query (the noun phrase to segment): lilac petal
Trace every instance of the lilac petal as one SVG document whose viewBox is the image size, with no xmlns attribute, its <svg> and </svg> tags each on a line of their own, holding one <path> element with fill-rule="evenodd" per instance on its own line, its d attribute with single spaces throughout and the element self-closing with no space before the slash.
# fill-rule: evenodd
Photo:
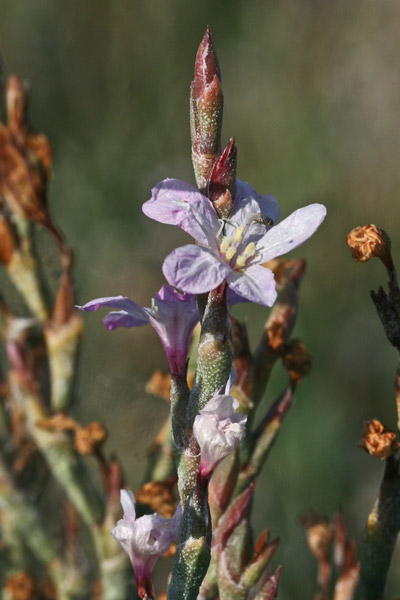
<svg viewBox="0 0 400 600">
<path fill-rule="evenodd" d="M 165 285 L 160 288 L 155 297 L 157 305 L 161 306 L 167 303 L 185 304 L 185 311 L 188 306 L 197 306 L 196 302 L 196 298 L 194 295 L 187 293 L 178 291 L 177 289 L 168 285 Z"/>
<path fill-rule="evenodd" d="M 267 306 L 272 306 L 276 298 L 277 294 L 275 287 L 274 275 L 270 270 L 259 265 L 254 265 L 241 272 L 232 272 L 227 279 L 228 285 L 237 293 L 241 295 L 250 301 Z"/>
<path fill-rule="evenodd" d="M 315 232 L 326 216 L 326 208 L 320 204 L 313 204 L 294 211 L 292 214 L 277 225 L 271 228 L 259 241 L 256 246 L 256 250 L 260 255 L 260 262 L 265 262 L 286 253 L 295 248 L 305 241 Z"/>
<path fill-rule="evenodd" d="M 228 289 L 226 295 L 227 303 L 229 307 L 235 305 L 239 303 L 246 303 L 250 301 L 243 297 L 238 294 L 232 289 L 228 287 Z"/>
<path fill-rule="evenodd" d="M 120 326 L 130 327 L 143 325 L 147 323 L 149 319 L 149 316 L 145 309 L 128 298 L 123 296 L 117 296 L 115 297 L 108 297 L 98 298 L 91 301 L 82 306 L 76 305 L 77 308 L 86 312 L 96 311 L 101 307 L 110 307 L 118 309 L 121 313 L 130 316 L 129 325 L 122 325 Z M 114 318 L 112 316 L 109 323 L 114 322 Z M 116 313 L 110 313 L 111 316 Z M 104 324 L 108 327 L 107 323 Z M 117 324 L 113 329 L 118 326 Z"/>
<path fill-rule="evenodd" d="M 176 179 L 166 179 L 152 189 L 152 198 L 143 204 L 142 210 L 149 217 L 160 222 L 178 226 L 188 233 L 199 243 L 210 245 L 219 229 L 219 221 L 210 201 L 194 187 L 187 183 Z"/>
<path fill-rule="evenodd" d="M 135 507 L 136 501 L 133 492 L 129 490 L 129 491 L 122 489 L 120 491 L 120 501 L 123 509 L 124 515 L 124 519 L 128 519 L 134 521 L 136 518 L 136 512 Z"/>
<path fill-rule="evenodd" d="M 204 293 L 216 288 L 231 272 L 230 267 L 225 263 L 215 256 L 206 248 L 194 245 L 186 245 L 172 251 L 166 258 L 163 264 L 163 272 L 167 280 L 170 284 L 183 290 L 195 294 Z"/>
<path fill-rule="evenodd" d="M 251 207 L 252 212 L 260 213 L 269 217 L 276 223 L 279 218 L 280 212 L 277 200 L 270 194 L 262 195 L 258 194 L 252 186 L 246 182 L 237 179 L 237 189 L 232 217 L 237 214 L 242 210 L 242 199 L 249 198 L 253 199 L 252 208 Z M 246 210 L 248 211 L 252 205 L 248 204 Z"/>
<path fill-rule="evenodd" d="M 112 331 L 119 327 L 129 328 L 144 325 L 148 323 L 148 320 L 140 320 L 134 317 L 128 313 L 124 311 L 113 311 L 109 312 L 103 320 L 103 324 L 111 331 Z"/>
</svg>

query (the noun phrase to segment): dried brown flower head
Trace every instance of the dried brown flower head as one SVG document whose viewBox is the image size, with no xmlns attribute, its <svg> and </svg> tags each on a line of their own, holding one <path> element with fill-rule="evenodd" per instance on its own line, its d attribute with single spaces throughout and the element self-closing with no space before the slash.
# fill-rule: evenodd
<svg viewBox="0 0 400 600">
<path fill-rule="evenodd" d="M 305 273 L 306 267 L 306 261 L 303 259 L 289 259 L 280 257 L 273 259 L 261 265 L 271 270 L 274 274 L 275 282 L 278 293 L 286 286 L 289 281 L 299 281 Z"/>
<path fill-rule="evenodd" d="M 360 262 L 365 262 L 369 260 L 373 257 L 377 257 L 381 259 L 384 264 L 387 265 L 392 262 L 390 251 L 391 243 L 390 238 L 384 230 L 380 229 L 375 224 L 371 224 L 361 227 L 357 227 L 348 234 L 347 243 L 351 250 L 353 258 Z"/>
<path fill-rule="evenodd" d="M 147 505 L 151 510 L 157 512 L 166 518 L 170 518 L 174 515 L 176 508 L 176 503 L 173 492 L 176 482 L 176 478 L 175 476 L 161 482 L 149 482 L 143 485 L 139 490 L 135 491 L 135 498 L 138 503 Z"/>
<path fill-rule="evenodd" d="M 305 345 L 299 339 L 293 339 L 290 343 L 286 345 L 283 357 L 282 358 L 284 366 L 288 373 L 293 386 L 297 386 L 303 377 L 309 373 L 311 368 L 311 361 Z"/>
<path fill-rule="evenodd" d="M 365 449 L 369 454 L 380 458 L 385 459 L 393 455 L 398 449 L 400 445 L 396 437 L 396 433 L 385 426 L 378 419 L 373 419 L 370 421 L 365 421 L 363 424 L 363 432 L 359 443 L 359 447 Z"/>
<path fill-rule="evenodd" d="M 13 600 L 29 600 L 33 599 L 34 595 L 34 586 L 33 581 L 31 577 L 25 573 L 20 572 L 12 576 L 7 578 L 5 582 L 5 588 L 9 594 L 10 598 Z"/>
<path fill-rule="evenodd" d="M 39 422 L 39 426 L 45 429 L 56 431 L 69 431 L 75 434 L 75 441 L 74 445 L 76 450 L 81 454 L 87 455 L 95 452 L 96 448 L 104 442 L 107 436 L 106 428 L 99 422 L 91 422 L 84 428 L 72 418 L 61 413 L 57 413 Z"/>
<path fill-rule="evenodd" d="M 171 374 L 165 372 L 158 368 L 147 383 L 145 388 L 147 393 L 152 394 L 168 401 L 169 401 L 170 396 Z"/>
<path fill-rule="evenodd" d="M 62 413 L 57 413 L 47 418 L 42 420 L 38 424 L 41 428 L 54 431 L 74 431 L 80 425 L 70 417 Z"/>
<path fill-rule="evenodd" d="M 324 561 L 328 559 L 329 552 L 334 536 L 334 531 L 333 524 L 325 518 L 312 511 L 301 517 L 300 521 L 306 532 L 307 541 L 310 551 L 318 561 Z"/>
<path fill-rule="evenodd" d="M 100 422 L 93 422 L 88 424 L 85 428 L 80 428 L 75 430 L 75 449 L 81 454 L 86 455 L 93 454 L 98 446 L 104 442 L 107 436 L 106 430 Z"/>
</svg>

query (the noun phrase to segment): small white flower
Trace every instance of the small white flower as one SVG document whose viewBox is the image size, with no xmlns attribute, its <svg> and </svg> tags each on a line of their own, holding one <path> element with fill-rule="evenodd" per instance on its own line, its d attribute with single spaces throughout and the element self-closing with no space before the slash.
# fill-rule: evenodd
<svg viewBox="0 0 400 600">
<path fill-rule="evenodd" d="M 112 536 L 120 543 L 123 549 L 129 556 L 135 572 L 136 582 L 141 582 L 145 579 L 150 578 L 151 572 L 158 557 L 167 552 L 171 544 L 176 540 L 181 516 L 181 505 L 179 504 L 174 516 L 170 519 L 165 518 L 158 514 L 146 515 L 136 519 L 135 498 L 132 491 L 121 490 L 120 495 L 121 503 L 124 513 L 123 517 L 111 532 Z"/>
<path fill-rule="evenodd" d="M 196 417 L 193 426 L 193 431 L 201 450 L 200 472 L 206 477 L 210 476 L 220 462 L 231 453 L 239 445 L 245 434 L 245 428 L 247 416 L 236 411 L 240 403 L 230 395 L 215 395 L 207 404 Z"/>
</svg>

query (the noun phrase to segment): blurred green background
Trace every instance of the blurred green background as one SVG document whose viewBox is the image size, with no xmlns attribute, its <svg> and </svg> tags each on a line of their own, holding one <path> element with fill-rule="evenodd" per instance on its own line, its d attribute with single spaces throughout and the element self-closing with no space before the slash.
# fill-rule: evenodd
<svg viewBox="0 0 400 600">
<path fill-rule="evenodd" d="M 398 190 L 400 186 L 399 152 L 400 40 L 398 33 L 400 3 L 351 0 L 284 0 L 280 2 L 156 0 L 0 0 L 0 47 L 6 74 L 17 72 L 30 82 L 32 89 L 31 117 L 36 127 L 47 134 L 54 147 L 54 175 L 50 192 L 51 211 L 77 253 L 76 278 L 80 303 L 95 297 L 122 294 L 146 305 L 163 282 L 161 262 L 171 249 L 188 241 L 181 231 L 149 221 L 140 210 L 153 185 L 167 176 L 194 182 L 191 166 L 188 115 L 188 94 L 195 54 L 206 25 L 210 23 L 221 66 L 225 99 L 223 144 L 234 134 L 238 147 L 239 177 L 251 183 L 260 193 L 272 192 L 280 202 L 282 218 L 299 206 L 319 201 L 328 207 L 328 218 L 314 238 L 293 254 L 308 259 L 308 271 L 302 287 L 300 312 L 295 332 L 306 344 L 314 360 L 310 379 L 303 383 L 258 486 L 254 516 L 256 531 L 268 525 L 282 540 L 276 559 L 284 565 L 280 598 L 312 598 L 317 571 L 298 521 L 300 513 L 312 508 L 330 517 L 341 504 L 352 534 L 358 541 L 381 478 L 384 464 L 357 449 L 362 420 L 376 417 L 395 429 L 396 419 L 393 395 L 396 351 L 387 344 L 368 292 L 385 282 L 385 273 L 377 260 L 365 265 L 354 263 L 344 240 L 352 227 L 372 222 L 387 230 L 392 237 L 394 256 L 400 258 Z M 151 328 L 111 332 L 102 327 L 100 315 L 87 315 L 74 413 L 85 422 L 104 418 L 109 430 L 108 451 L 116 451 L 125 464 L 129 488 L 141 485 L 147 451 L 168 410 L 166 403 L 145 394 L 144 385 L 155 369 L 166 364 L 160 344 Z M 234 310 L 246 318 L 254 347 L 268 312 L 262 307 L 247 305 Z M 399 550 L 390 571 L 388 598 L 400 591 Z M 265 403 L 270 402 L 283 385 L 284 375 L 277 372 Z M 49 250 L 48 271 L 56 276 L 60 267 Z"/>
</svg>

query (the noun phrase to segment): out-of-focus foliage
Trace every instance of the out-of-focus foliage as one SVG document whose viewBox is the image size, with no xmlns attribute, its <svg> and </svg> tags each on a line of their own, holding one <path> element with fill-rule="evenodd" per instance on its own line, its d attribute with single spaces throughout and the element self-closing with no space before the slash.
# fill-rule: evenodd
<svg viewBox="0 0 400 600">
<path fill-rule="evenodd" d="M 161 263 L 166 253 L 186 239 L 183 233 L 147 220 L 140 210 L 153 184 L 168 176 L 193 181 L 190 154 L 188 99 L 194 56 L 207 22 L 211 27 L 221 66 L 225 101 L 223 143 L 234 134 L 238 148 L 238 174 L 261 192 L 272 192 L 280 202 L 282 217 L 301 205 L 316 201 L 328 206 L 328 218 L 317 234 L 295 254 L 308 260 L 308 271 L 303 284 L 296 334 L 304 340 L 314 360 L 311 376 L 298 393 L 297 403 L 284 425 L 259 487 L 263 499 L 255 508 L 256 527 L 271 526 L 272 533 L 283 538 L 277 559 L 283 563 L 282 598 L 310 598 L 315 582 L 315 565 L 307 554 L 304 536 L 298 522 L 299 514 L 311 507 L 330 516 L 341 503 L 352 535 L 360 542 L 364 521 L 380 481 L 382 466 L 356 448 L 363 419 L 378 418 L 394 429 L 396 420 L 392 389 L 397 355 L 387 343 L 368 293 L 385 280 L 385 273 L 378 261 L 362 265 L 353 262 L 345 242 L 347 232 L 354 226 L 373 222 L 392 236 L 394 260 L 400 261 L 398 190 L 400 186 L 399 68 L 400 42 L 398 31 L 400 4 L 385 2 L 283 0 L 279 3 L 231 0 L 192 2 L 181 0 L 83 0 L 77 3 L 58 0 L 1 2 L 0 43 L 5 73 L 17 72 L 33 84 L 32 119 L 49 137 L 55 149 L 54 178 L 51 187 L 51 211 L 78 253 L 77 279 L 81 303 L 98 296 L 124 294 L 145 305 L 162 283 Z M 109 332 L 101 326 L 99 315 L 87 316 L 75 410 L 83 419 L 105 419 L 110 431 L 108 450 L 117 450 L 126 465 L 129 485 L 140 485 L 146 451 L 168 408 L 144 394 L 144 382 L 164 361 L 161 346 L 151 329 Z M 263 308 L 247 305 L 234 310 L 241 316 L 248 314 L 248 328 L 254 345 L 267 314 Z M 400 588 L 395 555 L 388 585 L 388 597 Z M 58 268 L 49 249 L 49 272 Z"/>
</svg>

